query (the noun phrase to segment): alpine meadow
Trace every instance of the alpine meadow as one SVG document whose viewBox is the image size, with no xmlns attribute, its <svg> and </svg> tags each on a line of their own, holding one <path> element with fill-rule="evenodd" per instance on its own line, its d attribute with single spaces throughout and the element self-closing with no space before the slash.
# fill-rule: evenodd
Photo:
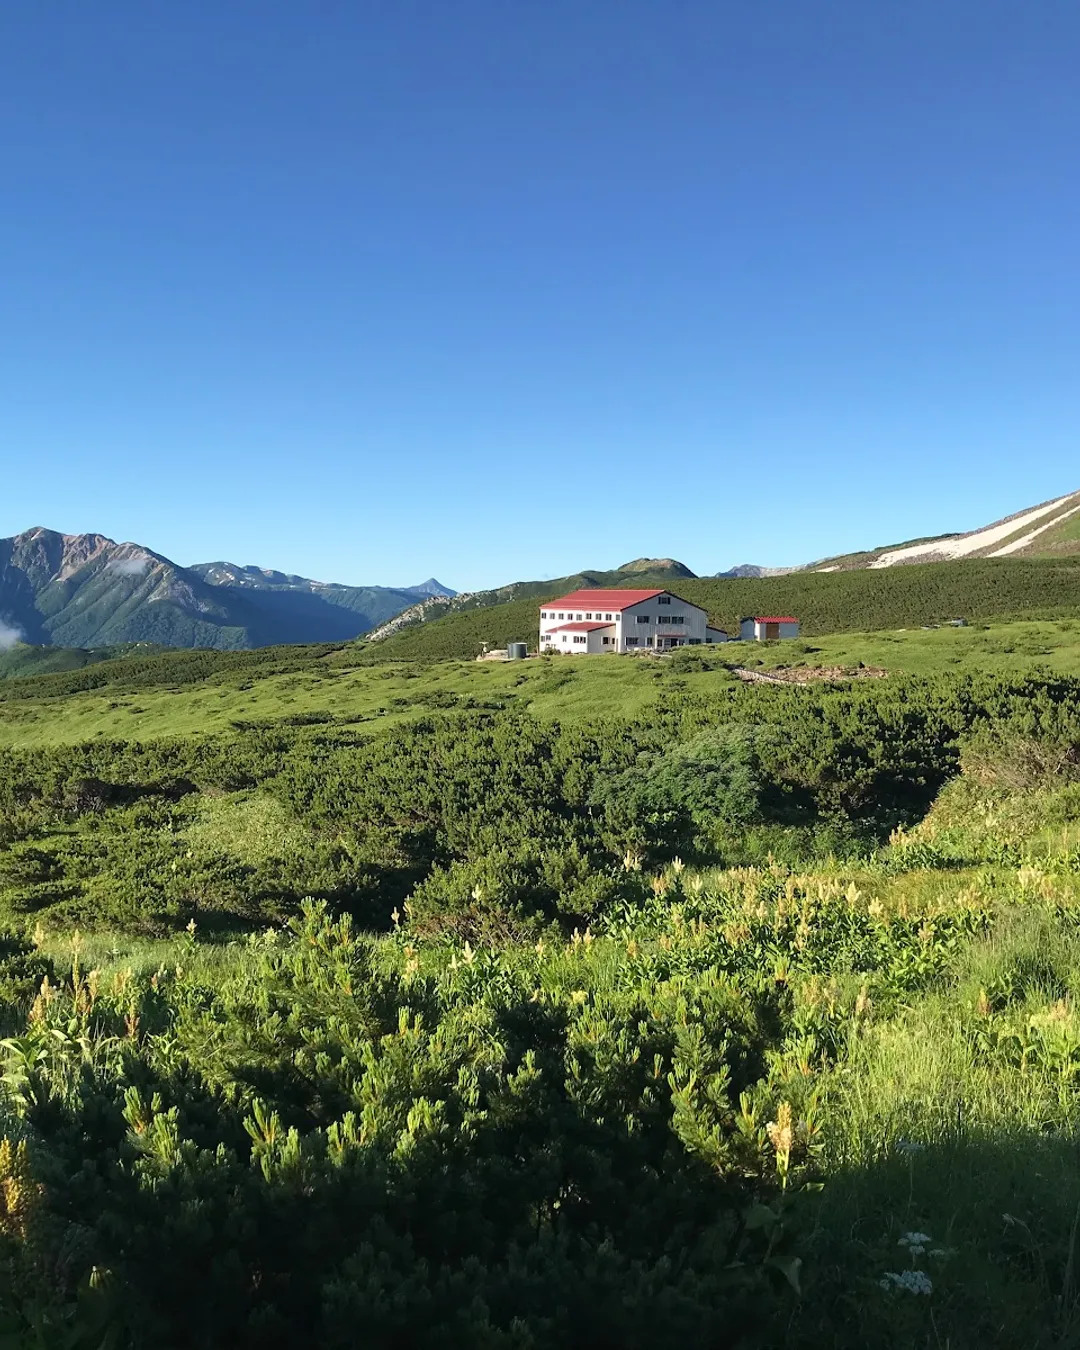
<svg viewBox="0 0 1080 1350">
<path fill-rule="evenodd" d="M 898 615 L 953 604 L 951 567 L 975 568 L 969 604 L 1012 608 L 1002 622 L 817 636 L 787 642 L 679 649 L 668 656 L 445 660 L 483 610 L 448 615 L 379 642 L 235 652 L 141 650 L 12 656 L 0 692 L 0 850 L 4 1119 L 0 1152 L 5 1326 L 12 1346 L 354 1346 L 500 1347 L 1065 1346 L 1080 1334 L 1074 1132 L 1080 1057 L 1080 605 L 1034 563 L 933 564 L 889 573 Z M 697 585 L 817 588 L 820 614 L 851 601 L 859 573 Z M 1018 578 L 977 600 L 980 567 Z"/>
</svg>

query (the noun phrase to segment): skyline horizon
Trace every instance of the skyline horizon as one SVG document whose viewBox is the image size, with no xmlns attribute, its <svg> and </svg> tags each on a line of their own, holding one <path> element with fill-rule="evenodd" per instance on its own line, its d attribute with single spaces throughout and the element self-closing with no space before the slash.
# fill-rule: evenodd
<svg viewBox="0 0 1080 1350">
<path fill-rule="evenodd" d="M 120 546 L 131 545 L 156 555 L 185 570 L 217 564 L 225 564 L 241 569 L 251 568 L 329 586 L 368 587 L 407 591 L 434 582 L 450 587 L 457 594 L 485 591 L 525 582 L 557 581 L 587 572 L 614 572 L 643 559 L 672 561 L 686 567 L 699 578 L 718 577 L 743 566 L 797 570 L 813 567 L 852 552 L 870 552 L 900 547 L 914 542 L 957 537 L 976 532 L 1043 506 L 1063 500 L 1080 492 L 1080 486 L 1038 501 L 1016 506 L 991 520 L 979 520 L 963 528 L 926 533 L 913 533 L 904 538 L 865 544 L 838 552 L 824 552 L 793 564 L 747 557 L 712 570 L 701 570 L 674 551 L 639 554 L 625 558 L 622 562 L 601 566 L 588 562 L 569 571 L 553 571 L 531 576 L 523 574 L 470 586 L 458 586 L 448 568 L 432 571 L 420 581 L 407 583 L 367 577 L 346 580 L 339 576 L 313 575 L 298 568 L 251 560 L 241 562 L 224 554 L 214 558 L 206 557 L 182 563 L 176 555 L 139 538 L 121 538 L 102 530 L 66 531 L 38 523 L 8 534 L 0 533 L 0 540 L 8 540 L 43 530 L 70 538 L 98 535 Z"/>
</svg>

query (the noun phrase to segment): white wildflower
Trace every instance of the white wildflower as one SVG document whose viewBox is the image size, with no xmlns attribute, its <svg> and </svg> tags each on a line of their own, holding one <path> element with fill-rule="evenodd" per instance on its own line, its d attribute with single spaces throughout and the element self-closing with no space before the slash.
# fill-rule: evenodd
<svg viewBox="0 0 1080 1350">
<path fill-rule="evenodd" d="M 928 1295 L 932 1293 L 933 1287 L 932 1281 L 924 1272 L 916 1270 L 908 1270 L 901 1272 L 886 1272 L 883 1280 L 879 1282 L 882 1288 L 901 1290 L 916 1295 Z"/>
</svg>

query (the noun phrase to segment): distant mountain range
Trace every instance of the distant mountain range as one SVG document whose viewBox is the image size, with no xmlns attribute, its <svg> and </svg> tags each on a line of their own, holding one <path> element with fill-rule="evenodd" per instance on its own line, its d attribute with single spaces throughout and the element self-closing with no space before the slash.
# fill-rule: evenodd
<svg viewBox="0 0 1080 1350">
<path fill-rule="evenodd" d="M 342 642 L 365 636 L 373 641 L 444 616 L 587 586 L 668 584 L 700 578 L 675 558 L 638 558 L 614 570 L 585 571 L 563 578 L 517 582 L 495 588 L 458 594 L 434 579 L 402 588 L 348 586 L 322 582 L 274 570 L 220 561 L 184 567 L 139 544 L 115 542 L 99 534 L 66 535 L 39 527 L 0 542 L 0 649 L 17 641 L 66 648 L 103 648 L 132 643 L 231 649 L 300 642 Z M 714 580 L 772 579 L 798 574 L 889 568 L 906 564 L 981 558 L 1059 557 L 1080 553 L 1080 491 L 1015 513 L 978 530 L 876 548 L 786 569 L 744 564 L 712 575 Z"/>
<path fill-rule="evenodd" d="M 359 587 L 320 582 L 271 570 L 219 562 L 184 567 L 139 544 L 116 542 L 100 534 L 66 535 L 40 527 L 0 541 L 0 647 L 19 640 L 38 645 L 89 648 L 139 642 L 171 646 L 235 649 L 295 642 L 345 641 L 361 636 L 393 615 L 432 595 L 447 596 L 454 593 L 433 578 L 413 588 Z"/>
</svg>

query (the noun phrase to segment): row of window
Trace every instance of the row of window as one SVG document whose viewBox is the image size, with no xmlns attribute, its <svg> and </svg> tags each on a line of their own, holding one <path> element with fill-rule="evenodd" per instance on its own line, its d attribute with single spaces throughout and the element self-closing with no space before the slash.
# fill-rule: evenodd
<svg viewBox="0 0 1080 1350">
<path fill-rule="evenodd" d="M 622 617 L 612 613 L 593 612 L 587 611 L 582 615 L 581 611 L 569 612 L 541 611 L 540 618 L 544 620 L 555 620 L 578 619 L 583 618 L 588 621 L 601 621 L 612 622 Z M 677 615 L 658 615 L 654 621 L 658 624 L 682 624 L 686 622 L 685 616 Z M 639 625 L 653 623 L 653 616 L 641 614 L 636 616 L 636 621 Z"/>
<path fill-rule="evenodd" d="M 660 646 L 664 642 L 685 642 L 689 645 L 702 645 L 702 640 L 698 638 L 685 638 L 681 635 L 659 635 L 656 639 L 656 645 Z M 640 645 L 648 647 L 653 646 L 653 637 L 640 638 L 628 636 L 625 640 L 626 647 L 636 647 Z M 588 641 L 588 635 L 573 635 L 569 639 L 573 644 L 586 645 Z M 616 637 L 602 636 L 602 645 L 618 646 Z M 568 634 L 562 634 L 560 640 L 564 643 L 568 641 Z M 551 635 L 552 641 L 555 635 Z"/>
<path fill-rule="evenodd" d="M 541 611 L 540 619 L 556 620 L 572 619 L 581 617 L 581 611 L 567 612 Z M 602 620 L 610 622 L 622 616 L 612 613 L 586 612 L 583 617 L 587 620 Z M 656 597 L 656 603 L 660 606 L 670 606 L 673 598 L 669 596 Z M 671 615 L 670 619 L 659 618 L 657 622 L 683 622 L 682 618 Z M 638 616 L 638 623 L 651 621 L 648 616 Z"/>
</svg>

